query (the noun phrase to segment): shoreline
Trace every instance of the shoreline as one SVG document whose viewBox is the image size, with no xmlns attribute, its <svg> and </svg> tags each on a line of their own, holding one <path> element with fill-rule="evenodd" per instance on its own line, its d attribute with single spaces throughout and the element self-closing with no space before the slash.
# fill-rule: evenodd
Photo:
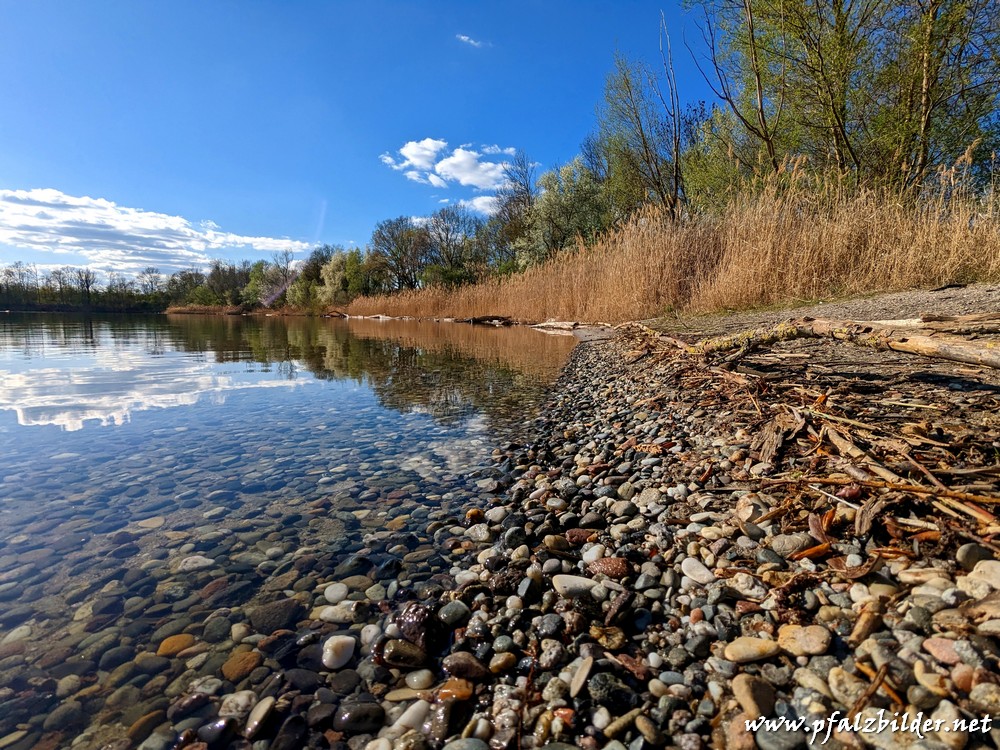
<svg viewBox="0 0 1000 750">
<path fill-rule="evenodd" d="M 553 750 L 645 748 L 803 748 L 809 738 L 803 730 L 767 727 L 750 736 L 745 720 L 783 716 L 815 721 L 859 707 L 865 717 L 909 708 L 939 720 L 999 715 L 1000 557 L 984 505 L 898 488 L 935 486 L 904 454 L 955 492 L 998 497 L 999 373 L 817 341 L 787 342 L 729 365 L 645 354 L 642 339 L 623 331 L 615 339 L 578 344 L 531 429 L 533 442 L 494 450 L 495 463 L 472 479 L 478 500 L 457 509 L 431 509 L 421 535 L 366 523 L 362 548 L 348 555 L 318 549 L 300 550 L 293 566 L 278 566 L 253 600 L 175 631 L 167 621 L 150 639 L 149 650 L 173 676 L 157 709 L 81 739 L 80 747 L 242 747 L 267 738 L 272 748 L 327 747 L 342 750 L 478 750 L 551 746 Z M 889 729 L 873 734 L 835 733 L 826 747 L 912 747 L 917 738 Z M 939 733 L 927 747 L 996 746 L 1000 734 Z M 836 432 L 900 479 L 871 476 L 871 465 L 830 440 Z M 313 581 L 302 588 L 280 583 L 294 569 Z"/>
</svg>

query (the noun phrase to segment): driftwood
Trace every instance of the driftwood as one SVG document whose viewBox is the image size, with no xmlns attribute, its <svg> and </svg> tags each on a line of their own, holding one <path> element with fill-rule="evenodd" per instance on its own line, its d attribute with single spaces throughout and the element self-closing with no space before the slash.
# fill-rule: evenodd
<svg viewBox="0 0 1000 750">
<path fill-rule="evenodd" d="M 989 314 L 977 316 L 962 316 L 947 320 L 862 321 L 803 318 L 789 320 L 769 328 L 757 329 L 711 338 L 692 344 L 667 336 L 659 335 L 660 340 L 668 342 L 693 356 L 734 351 L 744 353 L 779 342 L 802 338 L 830 338 L 881 351 L 894 351 L 1000 369 L 1000 341 L 986 340 L 975 341 L 953 335 L 944 335 L 955 330 L 968 330 L 970 326 L 996 327 L 988 321 L 1000 320 L 1000 315 Z M 929 333 L 910 333 L 911 329 L 929 330 Z"/>
</svg>

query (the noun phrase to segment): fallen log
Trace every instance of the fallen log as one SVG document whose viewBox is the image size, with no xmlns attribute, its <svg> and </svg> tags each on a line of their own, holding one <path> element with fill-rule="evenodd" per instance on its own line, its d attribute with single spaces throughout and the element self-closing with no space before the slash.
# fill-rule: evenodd
<svg viewBox="0 0 1000 750">
<path fill-rule="evenodd" d="M 844 320 L 816 319 L 806 317 L 787 321 L 769 328 L 750 330 L 703 340 L 692 345 L 670 336 L 661 336 L 660 340 L 671 344 L 694 356 L 733 351 L 743 354 L 779 342 L 802 338 L 830 338 L 881 351 L 894 351 L 1000 369 L 1000 340 L 968 340 L 957 336 L 943 335 L 939 333 L 914 334 L 875 322 Z M 954 321 L 962 325 L 972 321 Z"/>
</svg>

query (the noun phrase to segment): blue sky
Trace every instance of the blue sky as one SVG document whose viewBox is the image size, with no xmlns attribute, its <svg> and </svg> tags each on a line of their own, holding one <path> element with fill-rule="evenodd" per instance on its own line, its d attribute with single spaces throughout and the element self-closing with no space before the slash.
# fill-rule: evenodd
<svg viewBox="0 0 1000 750">
<path fill-rule="evenodd" d="M 469 201 L 486 208 L 507 152 L 521 148 L 544 169 L 571 159 L 594 124 L 594 112 L 616 51 L 658 63 L 660 9 L 666 13 L 684 100 L 705 98 L 705 86 L 682 43 L 700 40 L 694 20 L 675 3 L 625 2 L 257 2 L 119 1 L 59 2 L 0 0 L 0 265 L 20 260 L 40 266 L 79 265 L 130 272 L 151 264 L 167 272 L 215 259 L 269 258 L 275 250 L 290 249 L 300 257 L 317 243 L 364 245 L 376 221 L 400 215 L 424 216 L 448 202 Z"/>
</svg>

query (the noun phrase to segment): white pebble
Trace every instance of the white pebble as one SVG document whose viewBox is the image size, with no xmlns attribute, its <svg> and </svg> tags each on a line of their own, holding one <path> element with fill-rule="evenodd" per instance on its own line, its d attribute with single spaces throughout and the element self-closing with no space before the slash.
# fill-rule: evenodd
<svg viewBox="0 0 1000 750">
<path fill-rule="evenodd" d="M 611 715 L 608 709 L 602 706 L 595 710 L 592 716 L 591 723 L 597 729 L 603 731 L 610 723 L 612 719 Z"/>
<path fill-rule="evenodd" d="M 324 589 L 323 595 L 329 604 L 334 605 L 339 603 L 346 599 L 349 593 L 349 588 L 344 584 L 339 582 L 330 584 Z"/>
<path fill-rule="evenodd" d="M 423 690 L 428 688 L 433 684 L 434 676 L 432 672 L 428 669 L 420 669 L 406 674 L 405 678 L 405 684 L 410 688 L 416 690 Z"/>
<path fill-rule="evenodd" d="M 415 729 L 421 726 L 429 711 L 430 705 L 428 701 L 424 700 L 417 700 L 410 706 L 405 711 L 394 723 L 395 727 L 407 729 Z"/>
<path fill-rule="evenodd" d="M 356 642 L 354 638 L 350 636 L 340 635 L 333 635 L 324 644 L 322 654 L 322 663 L 329 669 L 338 669 L 346 665 L 352 657 L 356 646 Z"/>
</svg>

